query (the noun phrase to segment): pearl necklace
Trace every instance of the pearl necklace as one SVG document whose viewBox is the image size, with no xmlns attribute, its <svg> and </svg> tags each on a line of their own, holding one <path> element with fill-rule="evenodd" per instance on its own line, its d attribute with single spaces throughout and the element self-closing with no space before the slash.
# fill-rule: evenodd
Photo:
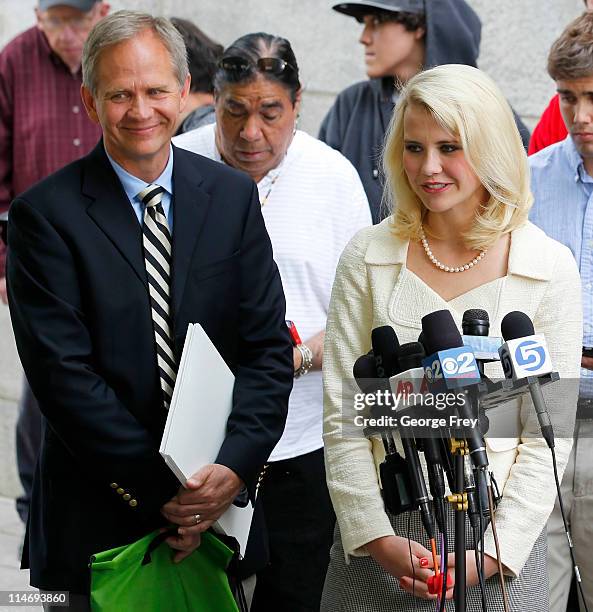
<svg viewBox="0 0 593 612">
<path fill-rule="evenodd" d="M 486 255 L 487 249 L 480 252 L 478 256 L 466 264 L 456 267 L 451 267 L 447 266 L 438 260 L 431 251 L 430 246 L 425 234 L 423 227 L 421 225 L 420 231 L 422 244 L 426 254 L 430 260 L 436 267 L 445 272 L 454 273 L 463 272 L 478 264 L 483 258 Z"/>
</svg>

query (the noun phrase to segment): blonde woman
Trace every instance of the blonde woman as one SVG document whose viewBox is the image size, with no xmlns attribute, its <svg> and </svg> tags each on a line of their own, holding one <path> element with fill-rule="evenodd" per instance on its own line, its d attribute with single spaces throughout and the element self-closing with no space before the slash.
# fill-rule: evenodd
<svg viewBox="0 0 593 612">
<path fill-rule="evenodd" d="M 355 359 L 369 350 L 372 328 L 391 324 L 401 343 L 417 340 L 422 316 L 446 307 L 459 325 L 464 310 L 481 307 L 490 313 L 490 335 L 500 335 L 500 321 L 509 311 L 522 310 L 533 320 L 537 332 L 545 334 L 555 368 L 566 378 L 578 378 L 582 320 L 579 275 L 571 253 L 526 220 L 532 202 L 526 156 L 509 106 L 492 80 L 476 68 L 447 64 L 416 75 L 404 88 L 387 134 L 384 158 L 388 194 L 396 204 L 392 215 L 376 226 L 358 232 L 342 254 L 333 288 L 324 351 L 324 436 L 327 480 L 338 523 L 322 604 L 323 611 L 435 610 L 425 582 L 432 570 L 420 567 L 419 558 L 430 557 L 417 513 L 412 513 L 409 533 L 407 515 L 390 516 L 384 508 L 377 468 L 384 456 L 381 440 L 366 439 L 361 431 L 350 428 L 352 399 L 347 391 Z M 516 406 L 517 438 L 486 438 L 490 467 L 504 496 L 496 512 L 501 555 L 512 611 L 548 609 L 544 529 L 555 500 L 551 457 L 544 441 L 535 435 L 539 431 L 531 400 Z M 502 610 L 493 535 L 489 527 L 485 535 L 486 596 L 490 610 Z M 576 406 L 577 386 L 549 398 L 548 409 L 556 415 L 563 410 L 564 431 L 570 432 Z M 482 610 L 473 550 L 467 553 L 468 610 Z M 570 439 L 557 439 L 556 451 L 560 473 L 565 468 L 571 444 Z M 501 367 L 494 363 L 486 374 L 503 377 Z M 449 564 L 454 574 L 455 558 L 450 554 Z"/>
</svg>

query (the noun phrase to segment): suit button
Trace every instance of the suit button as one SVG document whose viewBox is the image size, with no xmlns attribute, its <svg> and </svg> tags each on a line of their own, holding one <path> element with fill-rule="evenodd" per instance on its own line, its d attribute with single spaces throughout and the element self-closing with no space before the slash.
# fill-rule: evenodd
<svg viewBox="0 0 593 612">
<path fill-rule="evenodd" d="M 129 502 L 129 505 L 132 507 L 136 507 L 138 504 L 137 500 L 133 499 L 132 498 Z"/>
<path fill-rule="evenodd" d="M 128 501 L 131 499 L 131 495 L 127 493 L 123 495 L 123 500 Z"/>
<path fill-rule="evenodd" d="M 119 485 L 116 483 L 114 482 L 110 484 L 110 487 L 113 489 L 117 489 Z"/>
<path fill-rule="evenodd" d="M 121 495 L 125 493 L 125 490 L 123 488 L 119 487 L 116 491 L 119 495 Z"/>
</svg>

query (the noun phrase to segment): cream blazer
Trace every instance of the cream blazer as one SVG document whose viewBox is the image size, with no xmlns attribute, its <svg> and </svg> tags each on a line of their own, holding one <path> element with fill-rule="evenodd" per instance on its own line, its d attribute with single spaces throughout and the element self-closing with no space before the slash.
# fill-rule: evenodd
<svg viewBox="0 0 593 612">
<path fill-rule="evenodd" d="M 480 307 L 490 312 L 490 335 L 500 336 L 500 323 L 505 314 L 514 310 L 523 311 L 533 320 L 536 332 L 545 334 L 554 367 L 564 379 L 572 379 L 571 384 L 547 388 L 545 392 L 548 407 L 554 422 L 562 424 L 566 437 L 556 439 L 557 462 L 561 478 L 570 452 L 576 407 L 582 338 L 581 290 L 578 269 L 569 249 L 545 235 L 541 230 L 529 222 L 512 233 L 507 276 L 447 302 L 405 268 L 408 243 L 391 234 L 389 217 L 378 225 L 364 229 L 355 235 L 341 256 L 334 283 L 327 322 L 324 352 L 324 444 L 328 486 L 339 525 L 346 558 L 368 554 L 364 545 L 377 538 L 394 534 L 382 501 L 377 467 L 385 455 L 380 439 L 366 439 L 361 430 L 352 427 L 352 368 L 357 357 L 369 351 L 371 330 L 377 326 L 392 325 L 401 343 L 416 341 L 421 330 L 421 318 L 432 311 L 449 308 L 460 329 L 464 309 Z M 490 465 L 503 496 L 495 514 L 502 561 L 510 575 L 518 575 L 545 525 L 556 496 L 550 452 L 542 438 L 531 399 L 523 399 L 511 403 L 500 409 L 506 426 L 514 417 L 518 428 L 516 437 L 489 437 L 486 441 Z M 490 526 L 485 535 L 485 552 L 496 557 L 494 542 Z M 500 364 L 493 364 L 486 373 L 503 379 Z M 491 431 L 496 429 L 496 417 L 489 413 Z"/>
</svg>

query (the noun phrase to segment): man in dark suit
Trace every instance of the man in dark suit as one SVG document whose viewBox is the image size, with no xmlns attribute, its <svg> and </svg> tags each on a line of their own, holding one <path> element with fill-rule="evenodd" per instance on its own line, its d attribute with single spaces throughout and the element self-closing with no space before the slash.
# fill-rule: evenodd
<svg viewBox="0 0 593 612">
<path fill-rule="evenodd" d="M 292 351 L 284 320 L 284 295 L 261 214 L 255 184 L 243 174 L 169 144 L 190 86 L 183 40 L 168 20 L 122 10 L 103 20 L 90 34 L 83 56 L 83 101 L 91 119 L 101 124 L 103 139 L 94 151 L 39 183 L 13 202 L 9 222 L 8 286 L 11 314 L 20 357 L 45 419 L 44 439 L 34 483 L 23 565 L 31 567 L 31 584 L 45 590 L 68 590 L 76 595 L 73 609 L 88 609 L 89 555 L 131 542 L 169 521 L 181 526 L 179 535 L 167 540 L 179 561 L 199 546 L 200 533 L 211 526 L 245 488 L 253 499 L 259 472 L 283 430 L 293 373 Z M 187 325 L 199 321 L 235 374 L 235 392 L 227 435 L 215 463 L 200 470 L 183 490 L 157 453 Z"/>
</svg>

